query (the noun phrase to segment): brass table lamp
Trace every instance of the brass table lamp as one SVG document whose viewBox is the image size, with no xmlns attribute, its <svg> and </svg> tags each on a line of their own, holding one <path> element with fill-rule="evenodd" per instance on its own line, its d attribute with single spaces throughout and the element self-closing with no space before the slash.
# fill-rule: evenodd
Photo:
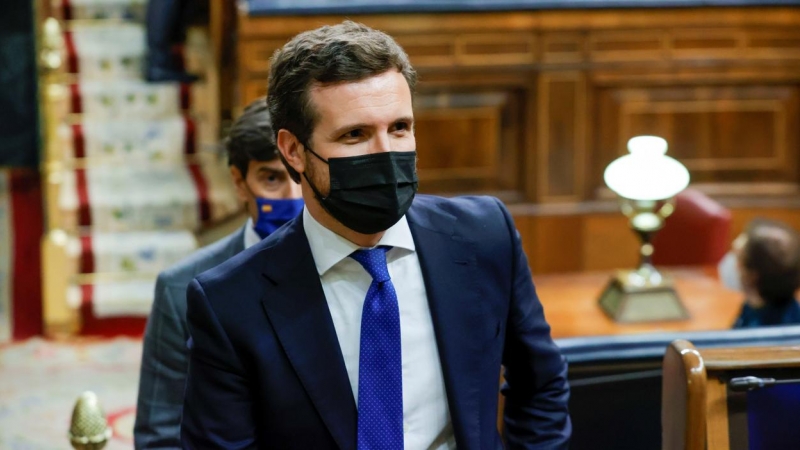
<svg viewBox="0 0 800 450">
<path fill-rule="evenodd" d="M 666 155 L 667 141 L 657 136 L 637 136 L 628 141 L 629 153 L 612 162 L 605 170 L 604 177 L 607 186 L 621 198 L 621 210 L 630 220 L 630 225 L 641 241 L 639 267 L 634 270 L 620 270 L 612 278 L 601 295 L 599 302 L 605 313 L 615 320 L 621 322 L 634 322 L 687 319 L 688 314 L 674 288 L 672 280 L 668 275 L 662 275 L 652 263 L 653 246 L 651 242 L 653 237 L 664 225 L 664 220 L 675 210 L 674 196 L 689 185 L 689 173 L 681 163 Z"/>
</svg>

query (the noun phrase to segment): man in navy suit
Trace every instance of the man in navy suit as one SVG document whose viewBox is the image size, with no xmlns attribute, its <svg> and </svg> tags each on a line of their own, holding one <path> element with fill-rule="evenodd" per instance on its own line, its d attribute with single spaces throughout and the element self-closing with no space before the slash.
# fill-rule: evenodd
<svg viewBox="0 0 800 450">
<path fill-rule="evenodd" d="M 552 340 L 513 221 L 500 201 L 487 197 L 442 198 L 418 195 L 412 94 L 417 77 L 403 50 L 388 35 L 350 21 L 299 34 L 274 54 L 271 67 L 268 102 L 281 158 L 293 179 L 300 182 L 306 205 L 302 215 L 258 244 L 193 280 L 188 291 L 188 321 L 191 338 L 191 360 L 184 401 L 182 440 L 185 449 L 299 448 L 303 449 L 495 449 L 504 446 L 496 426 L 500 368 L 505 366 L 505 444 L 510 448 L 566 449 L 571 434 L 565 361 Z"/>
</svg>

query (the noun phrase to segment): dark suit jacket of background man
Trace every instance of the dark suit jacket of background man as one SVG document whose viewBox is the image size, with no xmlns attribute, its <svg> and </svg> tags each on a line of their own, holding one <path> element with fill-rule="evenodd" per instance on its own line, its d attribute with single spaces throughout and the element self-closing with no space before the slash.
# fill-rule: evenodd
<svg viewBox="0 0 800 450">
<path fill-rule="evenodd" d="M 192 340 L 182 428 L 184 449 L 239 448 L 356 449 L 357 409 L 336 334 L 300 216 L 258 244 L 193 280 L 188 291 L 188 322 Z M 550 337 L 550 329 L 534 289 L 528 265 L 510 215 L 499 200 L 488 197 L 443 198 L 418 195 L 406 216 L 416 245 L 433 320 L 456 442 L 459 450 L 502 448 L 496 425 L 499 375 L 501 363 L 506 367 L 506 428 L 509 448 L 566 448 L 571 429 L 567 408 L 568 392 L 565 361 Z M 525 445 L 550 438 L 546 446 Z"/>
<path fill-rule="evenodd" d="M 135 428 L 135 446 L 136 450 L 156 448 L 180 448 L 179 432 L 178 428 L 183 407 L 183 396 L 188 367 L 188 350 L 186 346 L 189 335 L 186 323 L 186 293 L 189 283 L 199 274 L 218 265 L 244 250 L 244 227 L 212 244 L 201 249 L 159 274 L 156 285 L 154 303 L 148 321 L 144 342 Z"/>
</svg>

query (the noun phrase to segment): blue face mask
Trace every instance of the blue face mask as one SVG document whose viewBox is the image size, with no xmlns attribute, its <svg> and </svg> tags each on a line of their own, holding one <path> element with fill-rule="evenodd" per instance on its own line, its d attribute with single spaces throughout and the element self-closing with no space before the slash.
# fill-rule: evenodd
<svg viewBox="0 0 800 450">
<path fill-rule="evenodd" d="M 296 199 L 269 199 L 256 197 L 258 212 L 258 219 L 254 226 L 254 230 L 264 239 L 284 224 L 298 216 L 302 211 L 304 206 L 304 202 L 302 198 Z"/>
</svg>

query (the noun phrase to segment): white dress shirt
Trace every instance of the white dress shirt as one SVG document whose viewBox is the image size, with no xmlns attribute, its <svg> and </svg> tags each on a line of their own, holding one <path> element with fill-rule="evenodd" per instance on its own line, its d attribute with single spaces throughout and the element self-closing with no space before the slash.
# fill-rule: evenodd
<svg viewBox="0 0 800 450">
<path fill-rule="evenodd" d="M 399 222 L 387 230 L 378 244 L 393 247 L 386 253 L 388 270 L 397 294 L 400 318 L 401 336 L 403 410 L 405 449 L 456 449 L 447 401 L 441 365 L 422 273 L 411 232 L 407 221 L 404 216 Z M 324 227 L 304 207 L 303 224 L 332 318 L 355 400 L 358 405 L 358 382 L 362 309 L 372 278 L 360 264 L 348 256 L 360 247 Z"/>
<path fill-rule="evenodd" d="M 252 218 L 248 218 L 245 228 L 243 240 L 244 240 L 244 250 L 252 246 L 261 241 L 261 237 L 258 234 L 254 229 L 253 221 Z"/>
</svg>

